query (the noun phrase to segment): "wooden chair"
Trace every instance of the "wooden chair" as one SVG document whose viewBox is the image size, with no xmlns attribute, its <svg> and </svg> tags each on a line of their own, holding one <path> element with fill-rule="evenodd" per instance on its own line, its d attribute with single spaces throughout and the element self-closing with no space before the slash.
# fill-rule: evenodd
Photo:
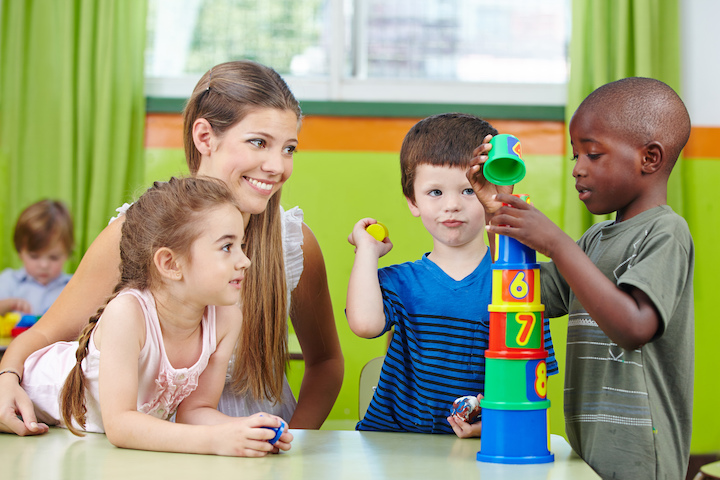
<svg viewBox="0 0 720 480">
<path fill-rule="evenodd" d="M 694 480 L 720 480 L 720 461 L 716 461 L 702 466 L 701 465 L 700 470 L 694 478 Z"/>
</svg>

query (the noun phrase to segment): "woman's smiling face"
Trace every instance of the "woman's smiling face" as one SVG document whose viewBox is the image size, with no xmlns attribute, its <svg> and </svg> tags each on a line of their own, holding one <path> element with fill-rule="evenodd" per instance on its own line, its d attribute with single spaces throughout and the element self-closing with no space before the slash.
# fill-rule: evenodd
<svg viewBox="0 0 720 480">
<path fill-rule="evenodd" d="M 293 165 L 293 155 L 298 143 L 297 136 L 299 122 L 295 112 L 270 108 L 261 108 L 251 112 L 221 136 L 209 133 L 209 148 L 202 154 L 198 174 L 218 178 L 224 181 L 234 193 L 244 213 L 257 214 L 264 211 L 270 198 L 277 192 L 292 173 Z"/>
</svg>

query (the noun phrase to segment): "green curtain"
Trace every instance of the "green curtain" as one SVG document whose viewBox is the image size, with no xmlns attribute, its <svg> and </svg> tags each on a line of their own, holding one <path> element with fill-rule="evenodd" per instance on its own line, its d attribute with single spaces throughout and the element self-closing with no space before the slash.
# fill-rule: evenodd
<svg viewBox="0 0 720 480">
<path fill-rule="evenodd" d="M 144 64 L 146 0 L 0 0 L 0 267 L 19 266 L 12 244 L 12 233 L 17 216 L 26 205 L 43 198 L 57 198 L 68 203 L 75 220 L 76 249 L 67 271 L 73 271 L 84 251 L 107 223 L 115 208 L 132 197 L 134 190 L 143 180 L 143 141 L 145 110 L 144 87 Z"/>
<path fill-rule="evenodd" d="M 635 76 L 651 77 L 665 82 L 680 94 L 680 19 L 679 0 L 572 0 L 572 30 L 570 46 L 570 75 L 566 113 L 566 126 L 583 99 L 597 87 L 617 79 Z M 579 200 L 571 178 L 572 162 L 567 153 L 564 168 L 567 178 L 564 188 L 564 209 L 563 228 L 576 240 L 592 224 L 609 217 L 591 215 Z M 680 161 L 675 166 L 668 188 L 668 202 L 678 214 L 683 214 L 682 165 Z M 571 152 L 569 138 L 566 143 L 566 151 Z"/>
</svg>

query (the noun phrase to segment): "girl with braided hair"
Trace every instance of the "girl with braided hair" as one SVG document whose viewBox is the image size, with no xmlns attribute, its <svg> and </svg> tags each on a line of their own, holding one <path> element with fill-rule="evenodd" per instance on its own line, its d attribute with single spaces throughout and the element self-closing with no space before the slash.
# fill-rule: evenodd
<svg viewBox="0 0 720 480">
<path fill-rule="evenodd" d="M 235 321 L 243 326 L 228 369 L 225 386 L 218 405 L 220 411 L 230 416 L 246 417 L 259 412 L 268 412 L 287 420 L 291 429 L 319 429 L 331 411 L 342 385 L 344 362 L 336 327 L 324 260 L 317 238 L 303 220 L 303 213 L 299 206 L 284 210 L 280 203 L 281 189 L 292 173 L 302 118 L 300 105 L 281 76 L 271 68 L 248 60 L 238 60 L 214 66 L 201 77 L 187 102 L 183 113 L 185 155 L 190 174 L 194 176 L 210 176 L 224 181 L 232 191 L 245 216 L 245 251 L 253 263 L 247 272 L 253 282 L 245 282 L 240 308 L 235 308 Z M 13 340 L 0 360 L 0 431 L 24 436 L 46 433 L 49 427 L 37 419 L 28 395 L 19 384 L 25 359 L 33 352 L 54 342 L 72 340 L 113 290 L 119 279 L 121 225 L 125 217 L 121 206 L 119 217 L 102 231 L 86 251 L 72 278 L 59 297 L 36 324 Z M 302 382 L 296 398 L 284 374 L 288 361 L 288 318 L 292 325 L 303 355 Z"/>
<path fill-rule="evenodd" d="M 250 262 L 242 250 L 245 226 L 243 215 L 232 193 L 222 181 L 210 177 L 172 178 L 168 183 L 157 182 L 126 211 L 120 242 L 120 280 L 108 302 L 92 317 L 76 342 L 58 342 L 33 353 L 25 362 L 22 386 L 32 400 L 37 418 L 49 425 L 62 425 L 80 436 L 82 431 L 105 432 L 110 442 L 119 447 L 149 450 L 241 456 L 261 456 L 274 451 L 289 449 L 292 436 L 287 430 L 273 446 L 267 442 L 282 423 L 278 417 L 260 413 L 247 417 L 230 417 L 216 410 L 224 386 L 227 367 L 240 331 L 237 315 L 241 286 Z M 175 414 L 176 422 L 168 421 Z"/>
</svg>

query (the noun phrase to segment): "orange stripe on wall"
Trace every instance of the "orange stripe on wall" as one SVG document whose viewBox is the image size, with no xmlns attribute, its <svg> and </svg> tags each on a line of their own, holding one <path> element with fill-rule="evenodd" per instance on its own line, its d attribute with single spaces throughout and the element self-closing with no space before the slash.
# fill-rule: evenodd
<svg viewBox="0 0 720 480">
<path fill-rule="evenodd" d="M 316 151 L 320 150 L 341 151 L 368 151 L 399 152 L 404 136 L 420 118 L 384 118 L 308 116 L 304 119 L 299 139 L 301 150 Z M 531 154 L 561 154 L 563 150 L 563 122 L 488 120 L 500 133 L 513 133 L 521 140 L 524 152 Z"/>
<path fill-rule="evenodd" d="M 145 147 L 150 148 L 183 149 L 183 120 L 181 114 L 171 114 L 151 113 L 146 115 L 145 134 Z"/>
<path fill-rule="evenodd" d="M 718 151 L 718 145 L 720 145 L 720 127 L 692 127 L 691 134 L 683 153 L 685 158 L 710 158 L 720 160 L 720 151 Z"/>
<path fill-rule="evenodd" d="M 412 119 L 394 118 L 334 117 L 320 116 L 306 116 L 299 134 L 299 149 L 310 151 L 370 151 L 399 152 L 404 135 L 416 121 Z"/>
<path fill-rule="evenodd" d="M 307 116 L 304 120 L 299 136 L 301 150 L 314 151 L 368 151 L 399 152 L 404 136 L 420 118 L 386 118 Z M 524 152 L 531 154 L 563 154 L 563 122 L 488 120 L 500 133 L 512 133 L 521 139 Z M 145 148 L 183 148 L 182 118 L 180 114 L 151 113 L 146 116 L 145 139 Z"/>
<path fill-rule="evenodd" d="M 300 150 L 315 151 L 366 151 L 399 152 L 402 141 L 406 133 L 421 118 L 380 118 L 313 116 L 305 117 L 299 136 Z M 534 155 L 564 155 L 564 140 L 565 128 L 563 122 L 547 121 L 524 121 L 488 120 L 501 133 L 512 133 L 522 141 L 523 153 Z M 146 148 L 183 148 L 182 127 L 182 118 L 180 114 L 169 114 L 151 113 L 146 116 L 146 131 L 145 144 Z M 685 158 L 705 158 L 720 159 L 717 147 L 720 142 L 720 127 L 693 127 L 690 139 L 684 151 Z"/>
</svg>

